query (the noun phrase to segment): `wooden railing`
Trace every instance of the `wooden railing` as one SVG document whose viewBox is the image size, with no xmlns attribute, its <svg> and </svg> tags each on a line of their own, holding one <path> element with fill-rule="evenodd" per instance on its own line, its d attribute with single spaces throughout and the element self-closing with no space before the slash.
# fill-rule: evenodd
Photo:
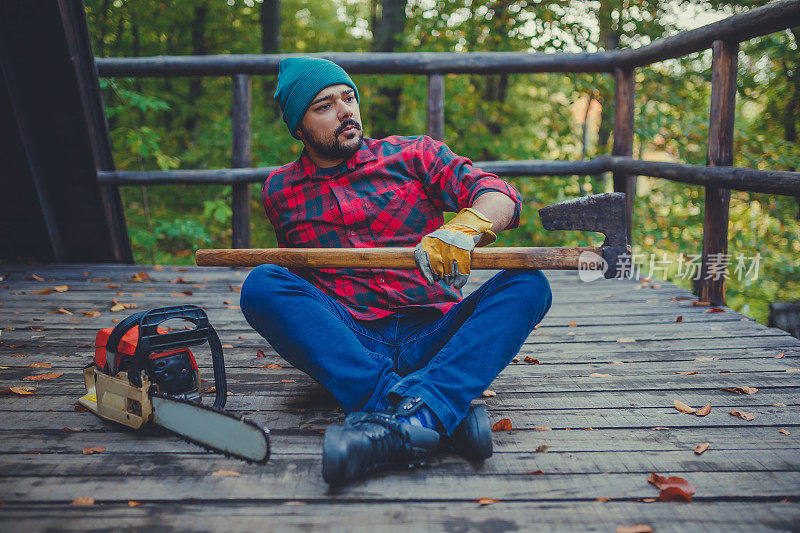
<svg viewBox="0 0 800 533">
<path fill-rule="evenodd" d="M 476 166 L 502 176 L 594 175 L 609 171 L 613 173 L 614 189 L 628 194 L 628 235 L 630 240 L 636 175 L 644 175 L 704 186 L 706 190 L 702 269 L 695 289 L 699 298 L 715 305 L 724 305 L 724 278 L 706 277 L 710 259 L 727 253 L 728 209 L 731 189 L 800 197 L 800 172 L 765 171 L 732 167 L 733 137 L 738 43 L 759 36 L 800 25 L 800 0 L 785 0 L 761 7 L 694 30 L 686 31 L 639 48 L 587 53 L 474 52 L 470 53 L 333 53 L 307 54 L 335 61 L 351 74 L 419 74 L 428 76 L 427 131 L 435 139 L 444 139 L 444 73 L 492 74 L 496 73 L 603 72 L 613 73 L 615 84 L 613 154 L 585 161 L 510 161 L 476 162 Z M 189 184 L 228 184 L 233 186 L 233 248 L 244 248 L 250 245 L 250 219 L 249 184 L 263 181 L 275 167 L 250 168 L 250 75 L 277 75 L 280 60 L 291 55 L 266 55 L 163 56 L 140 58 L 97 58 L 96 63 L 100 77 L 233 76 L 232 128 L 233 132 L 232 168 L 210 170 L 136 171 L 100 170 L 97 178 L 103 183 L 122 185 Z M 712 84 L 707 166 L 641 161 L 632 158 L 634 111 L 635 71 L 638 67 L 708 49 L 712 48 Z"/>
</svg>

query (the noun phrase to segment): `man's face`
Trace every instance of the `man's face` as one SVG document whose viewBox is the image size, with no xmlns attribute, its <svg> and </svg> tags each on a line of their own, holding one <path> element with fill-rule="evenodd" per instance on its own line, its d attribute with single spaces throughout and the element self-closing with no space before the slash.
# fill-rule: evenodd
<svg viewBox="0 0 800 533">
<path fill-rule="evenodd" d="M 359 106 L 352 88 L 344 84 L 328 86 L 316 95 L 309 106 L 298 128 L 300 137 L 308 149 L 324 159 L 341 161 L 349 158 L 357 152 L 361 145 L 363 136 Z"/>
</svg>

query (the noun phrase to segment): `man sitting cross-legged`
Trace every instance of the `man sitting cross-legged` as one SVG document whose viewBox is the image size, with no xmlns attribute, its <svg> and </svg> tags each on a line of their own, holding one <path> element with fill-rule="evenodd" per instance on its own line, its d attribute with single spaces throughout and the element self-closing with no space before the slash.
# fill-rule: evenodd
<svg viewBox="0 0 800 533">
<path fill-rule="evenodd" d="M 348 414 L 343 424 L 327 428 L 323 446 L 323 478 L 330 484 L 342 484 L 386 466 L 418 463 L 440 450 L 451 450 L 472 459 L 485 459 L 492 454 L 491 426 L 485 407 L 470 405 L 518 353 L 520 346 L 551 306 L 551 292 L 545 276 L 538 270 L 500 272 L 464 299 L 460 292 L 468 277 L 471 249 L 494 242 L 497 231 L 518 227 L 521 198 L 516 189 L 496 176 L 473 167 L 469 159 L 456 155 L 444 144 L 425 136 L 364 139 L 357 88 L 345 71 L 330 61 L 306 57 L 281 60 L 276 96 L 290 133 L 305 144 L 300 158 L 270 174 L 262 189 L 263 204 L 281 247 L 371 248 L 376 247 L 414 247 L 418 270 L 356 269 L 291 269 L 265 264 L 252 270 L 241 289 L 241 308 L 247 320 L 286 360 L 327 388 Z M 445 225 L 443 211 L 459 212 Z"/>
</svg>

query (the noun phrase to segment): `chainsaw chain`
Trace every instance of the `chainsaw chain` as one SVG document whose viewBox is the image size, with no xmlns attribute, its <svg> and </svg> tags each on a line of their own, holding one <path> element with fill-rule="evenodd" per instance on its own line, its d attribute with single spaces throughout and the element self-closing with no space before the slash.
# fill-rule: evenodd
<svg viewBox="0 0 800 533">
<path fill-rule="evenodd" d="M 175 435 L 184 441 L 215 453 L 221 454 L 228 458 L 234 458 L 239 459 L 251 464 L 266 464 L 271 453 L 269 437 L 269 430 L 248 419 L 243 416 L 236 415 L 221 409 L 217 409 L 212 406 L 183 399 L 156 392 L 152 392 L 150 397 L 158 397 L 172 401 L 202 408 L 236 420 L 242 422 L 255 428 L 264 435 L 267 447 L 264 459 L 258 461 L 232 453 L 216 449 L 212 446 L 195 440 L 189 437 L 165 427 L 159 425 L 154 422 L 153 423 Z"/>
</svg>

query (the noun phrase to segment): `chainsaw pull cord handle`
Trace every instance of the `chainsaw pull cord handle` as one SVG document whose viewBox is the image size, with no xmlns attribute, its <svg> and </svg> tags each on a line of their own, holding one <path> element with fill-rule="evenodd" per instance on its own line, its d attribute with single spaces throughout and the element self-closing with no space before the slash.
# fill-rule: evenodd
<svg viewBox="0 0 800 533">
<path fill-rule="evenodd" d="M 135 325 L 139 324 L 139 338 L 128 371 L 128 380 L 135 387 L 142 387 L 141 373 L 145 368 L 147 359 L 150 354 L 159 351 L 165 351 L 203 344 L 208 342 L 211 350 L 215 385 L 215 400 L 212 407 L 219 409 L 223 408 L 227 399 L 227 385 L 222 347 L 219 337 L 202 309 L 194 305 L 179 305 L 153 309 L 132 315 L 118 324 L 109 339 L 108 346 L 115 333 L 120 330 L 119 338 Z M 162 333 L 158 333 L 158 325 L 170 319 L 181 319 L 195 324 L 195 329 Z M 125 323 L 126 331 L 120 328 Z"/>
<path fill-rule="evenodd" d="M 119 345 L 124 335 L 134 327 L 138 325 L 145 312 L 142 311 L 131 315 L 119 322 L 114 328 L 108 338 L 106 344 L 106 361 L 105 366 L 101 369 L 105 374 L 113 375 L 117 373 L 116 362 L 116 355 L 119 349 Z"/>
</svg>

